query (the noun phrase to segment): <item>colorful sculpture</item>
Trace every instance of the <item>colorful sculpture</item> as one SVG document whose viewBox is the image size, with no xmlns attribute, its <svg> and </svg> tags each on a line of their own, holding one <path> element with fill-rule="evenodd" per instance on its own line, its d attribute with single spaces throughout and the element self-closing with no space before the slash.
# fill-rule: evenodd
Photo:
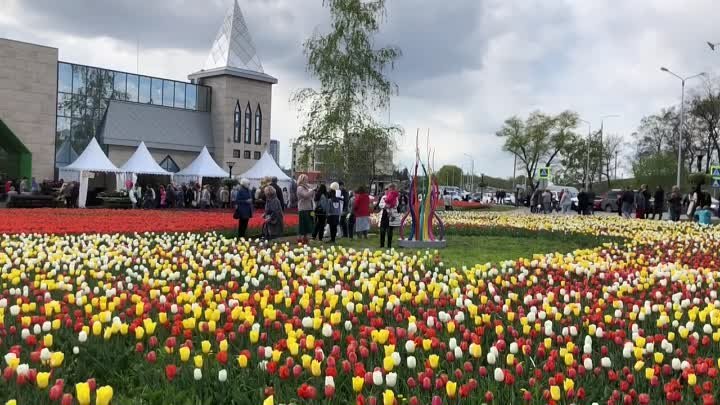
<svg viewBox="0 0 720 405">
<path fill-rule="evenodd" d="M 420 158 L 419 137 L 419 129 L 416 138 L 416 160 L 409 192 L 408 212 L 403 217 L 400 228 L 400 247 L 444 247 L 446 243 L 444 225 L 436 210 L 440 197 L 439 188 L 433 170 L 430 150 L 429 145 L 429 132 L 428 134 L 427 155 L 427 168 Z M 411 221 L 409 234 L 407 239 L 403 236 L 408 217 Z M 422 178 L 418 176 L 418 169 L 422 169 Z M 435 235 L 435 224 L 439 232 Z"/>
</svg>

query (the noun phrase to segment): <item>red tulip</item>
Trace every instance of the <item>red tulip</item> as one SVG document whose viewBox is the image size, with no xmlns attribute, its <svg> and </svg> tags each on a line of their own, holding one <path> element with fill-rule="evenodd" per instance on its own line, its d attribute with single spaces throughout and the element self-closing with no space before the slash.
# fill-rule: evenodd
<svg viewBox="0 0 720 405">
<path fill-rule="evenodd" d="M 174 379 L 177 373 L 177 368 L 174 364 L 170 364 L 165 366 L 165 373 L 168 380 L 171 381 Z"/>
<path fill-rule="evenodd" d="M 146 360 L 150 363 L 152 364 L 156 362 L 157 359 L 157 355 L 155 351 L 151 351 L 146 354 Z"/>
<path fill-rule="evenodd" d="M 334 396 L 335 392 L 335 387 L 331 385 L 325 385 L 324 390 L 324 394 L 326 398 L 331 398 Z"/>
<path fill-rule="evenodd" d="M 61 404 L 62 405 L 73 405 L 73 398 L 72 394 L 68 393 L 63 394 Z"/>
<path fill-rule="evenodd" d="M 436 396 L 433 396 L 431 401 L 431 405 L 442 405 L 442 400 L 439 396 L 435 395 Z"/>
<path fill-rule="evenodd" d="M 489 391 L 486 391 L 485 395 L 484 393 L 484 398 L 485 402 L 491 403 L 493 401 L 494 397 L 493 393 Z"/>
<path fill-rule="evenodd" d="M 63 394 L 63 387 L 58 385 L 55 385 L 49 389 L 49 399 L 52 401 L 56 401 L 60 400 Z"/>
</svg>

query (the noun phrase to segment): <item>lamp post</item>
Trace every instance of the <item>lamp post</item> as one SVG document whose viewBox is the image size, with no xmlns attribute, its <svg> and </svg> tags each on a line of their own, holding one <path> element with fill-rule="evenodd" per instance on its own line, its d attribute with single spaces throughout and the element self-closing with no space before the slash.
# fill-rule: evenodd
<svg viewBox="0 0 720 405">
<path fill-rule="evenodd" d="M 471 162 L 471 192 L 473 192 L 475 191 L 474 186 L 474 158 L 470 155 L 466 153 L 462 153 L 467 157 L 470 158 Z"/>
<path fill-rule="evenodd" d="M 590 183 L 589 174 L 590 154 L 591 132 L 591 124 L 590 122 L 583 119 L 578 119 L 581 121 L 587 124 L 588 128 L 587 147 L 586 146 L 587 152 L 585 170 L 585 184 L 586 190 L 589 186 L 589 181 Z"/>
<path fill-rule="evenodd" d="M 226 163 L 229 168 L 229 178 L 232 178 L 232 170 L 235 164 L 235 162 L 230 161 L 226 162 Z"/>
<path fill-rule="evenodd" d="M 703 72 L 687 77 L 683 77 L 671 71 L 665 67 L 661 67 L 660 70 L 676 77 L 681 81 L 681 108 L 680 123 L 678 145 L 678 158 L 677 173 L 676 186 L 679 188 L 681 184 L 682 158 L 682 147 L 684 127 L 684 96 L 685 82 L 688 80 L 705 75 L 707 73 Z M 708 43 L 714 51 L 715 44 Z"/>
</svg>

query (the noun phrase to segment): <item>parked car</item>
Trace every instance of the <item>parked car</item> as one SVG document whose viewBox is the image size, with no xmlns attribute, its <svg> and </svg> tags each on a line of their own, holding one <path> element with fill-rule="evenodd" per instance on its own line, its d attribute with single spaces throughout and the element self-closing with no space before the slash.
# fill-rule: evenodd
<svg viewBox="0 0 720 405">
<path fill-rule="evenodd" d="M 596 211 L 617 212 L 619 210 L 618 203 L 618 199 L 622 192 L 622 190 L 611 190 L 605 193 L 604 193 L 597 197 L 593 203 L 593 209 Z"/>
<path fill-rule="evenodd" d="M 483 200 L 483 194 L 478 192 L 471 194 L 471 201 L 476 202 L 482 202 Z"/>
</svg>

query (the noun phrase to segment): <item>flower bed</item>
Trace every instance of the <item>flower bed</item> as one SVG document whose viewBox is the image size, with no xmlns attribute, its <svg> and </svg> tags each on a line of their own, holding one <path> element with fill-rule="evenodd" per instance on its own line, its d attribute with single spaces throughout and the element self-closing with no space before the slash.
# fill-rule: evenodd
<svg viewBox="0 0 720 405">
<path fill-rule="evenodd" d="M 628 239 L 624 245 L 610 243 L 564 255 L 543 251 L 529 259 L 455 269 L 441 267 L 438 252 L 377 252 L 240 242 L 214 234 L 86 235 L 4 237 L 0 242 L 0 347 L 4 369 L 0 397 L 16 399 L 18 404 L 166 404 L 170 403 L 275 404 L 348 403 L 371 404 L 640 404 L 715 404 L 719 394 L 720 301 L 717 296 L 720 230 L 692 225 L 595 217 L 591 218 L 452 213 L 444 216 L 451 227 L 492 227 Z"/>
<path fill-rule="evenodd" d="M 203 211 L 199 210 L 121 210 L 99 209 L 14 209 L 4 211 L 4 217 L 0 224 L 0 234 L 42 233 L 57 234 L 105 233 L 182 232 L 218 230 L 229 230 L 237 228 L 237 220 L 232 219 L 232 212 L 228 210 Z M 262 225 L 261 213 L 257 213 L 250 223 L 250 229 L 258 230 Z M 287 227 L 297 226 L 297 214 L 286 214 L 285 223 Z"/>
</svg>

